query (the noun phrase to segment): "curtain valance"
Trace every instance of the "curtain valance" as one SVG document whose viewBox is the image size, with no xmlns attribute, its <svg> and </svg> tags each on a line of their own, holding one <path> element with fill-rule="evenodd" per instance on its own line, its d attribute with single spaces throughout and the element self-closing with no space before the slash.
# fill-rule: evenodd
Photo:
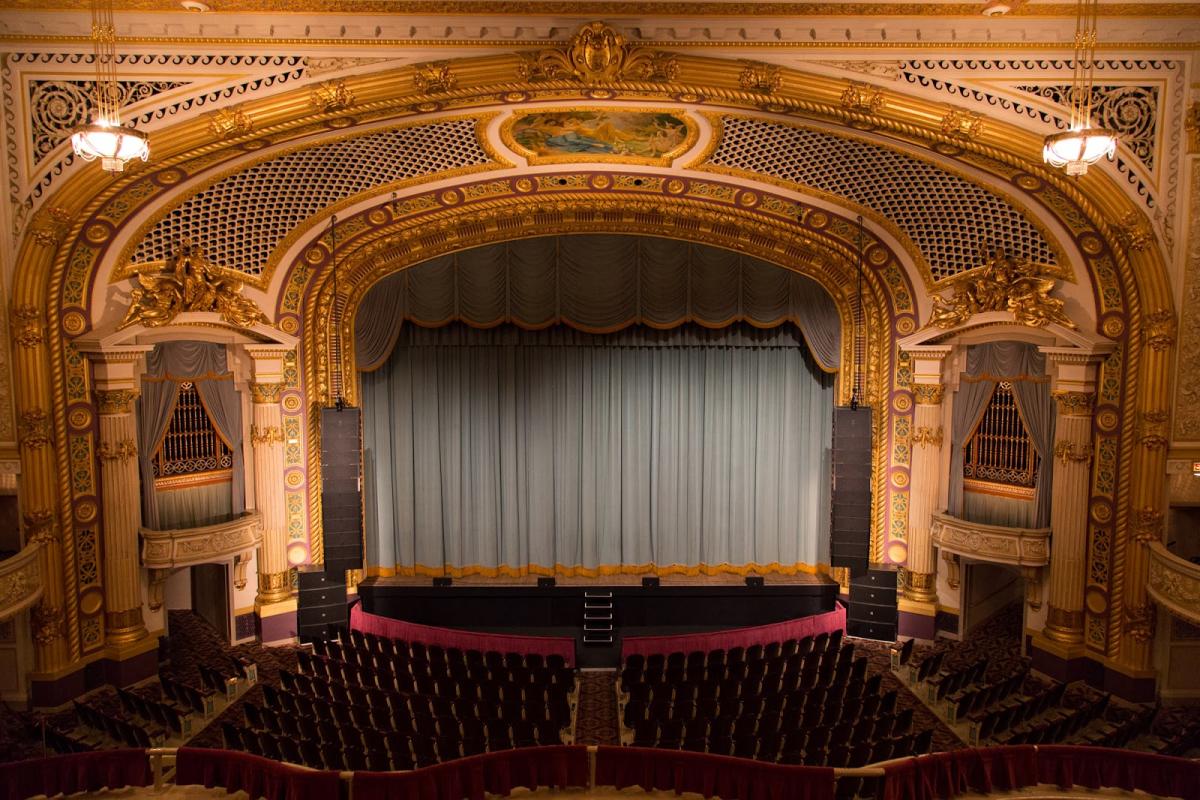
<svg viewBox="0 0 1200 800">
<path fill-rule="evenodd" d="M 690 322 L 709 328 L 724 327 L 735 321 L 746 321 L 757 327 L 773 327 L 789 321 L 798 324 L 816 361 L 825 372 L 835 371 L 840 363 L 841 320 L 832 298 L 817 282 L 791 271 L 739 253 L 674 240 L 627 235 L 607 234 L 532 238 L 486 246 L 436 258 L 385 278 L 368 292 L 358 310 L 354 331 L 358 369 L 371 372 L 384 364 L 393 349 L 405 319 L 423 327 L 437 327 L 458 319 L 473 327 L 490 327 L 506 322 L 527 330 L 563 325 L 588 334 L 610 333 L 637 324 L 664 330 Z"/>
</svg>

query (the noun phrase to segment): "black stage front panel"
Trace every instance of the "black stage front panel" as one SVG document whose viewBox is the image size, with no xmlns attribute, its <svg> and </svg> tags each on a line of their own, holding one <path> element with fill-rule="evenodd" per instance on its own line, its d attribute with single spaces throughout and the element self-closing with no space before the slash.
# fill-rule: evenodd
<svg viewBox="0 0 1200 800">
<path fill-rule="evenodd" d="M 616 625 L 624 635 L 635 635 L 639 629 L 702 628 L 727 628 L 769 624 L 833 610 L 838 590 L 837 584 L 771 584 L 754 588 L 743 585 L 689 586 L 556 586 L 550 589 L 533 586 L 460 586 L 441 587 L 386 584 L 386 579 L 368 579 L 357 587 L 366 612 L 423 624 L 480 630 L 495 629 L 525 629 L 534 634 L 539 629 L 578 627 L 583 611 L 584 593 L 612 592 Z"/>
</svg>

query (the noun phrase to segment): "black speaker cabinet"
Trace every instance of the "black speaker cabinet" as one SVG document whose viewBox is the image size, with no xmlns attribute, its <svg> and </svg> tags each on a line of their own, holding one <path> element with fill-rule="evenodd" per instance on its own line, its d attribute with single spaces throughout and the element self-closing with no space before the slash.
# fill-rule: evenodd
<svg viewBox="0 0 1200 800">
<path fill-rule="evenodd" d="M 324 561 L 327 570 L 336 574 L 348 569 L 361 569 L 363 565 L 362 499 L 361 494 L 361 417 L 359 408 L 323 408 L 321 425 L 322 499 L 322 523 L 324 539 Z"/>
<path fill-rule="evenodd" d="M 860 575 L 867 570 L 869 560 L 872 494 L 871 479 L 872 412 L 869 407 L 861 406 L 857 408 L 840 407 L 834 408 L 832 446 L 831 507 L 831 561 L 834 566 L 849 567 L 852 575 Z"/>
<path fill-rule="evenodd" d="M 432 580 L 432 585 L 436 587 L 450 587 L 452 584 L 452 577 L 434 577 Z"/>
<path fill-rule="evenodd" d="M 348 624 L 348 609 L 347 590 L 344 571 L 327 573 L 320 565 L 307 565 L 297 569 L 298 596 L 297 633 L 302 641 L 327 638 L 330 626 L 345 628 Z"/>
<path fill-rule="evenodd" d="M 556 586 L 556 581 L 554 577 L 539 577 L 537 581 L 538 588 L 544 589 L 553 588 Z"/>
<path fill-rule="evenodd" d="M 745 578 L 746 586 L 750 588 L 762 588 L 764 585 L 764 578 L 760 576 L 749 576 Z"/>
<path fill-rule="evenodd" d="M 656 576 L 652 577 L 642 577 L 642 588 L 659 588 L 660 584 L 660 578 Z"/>
</svg>

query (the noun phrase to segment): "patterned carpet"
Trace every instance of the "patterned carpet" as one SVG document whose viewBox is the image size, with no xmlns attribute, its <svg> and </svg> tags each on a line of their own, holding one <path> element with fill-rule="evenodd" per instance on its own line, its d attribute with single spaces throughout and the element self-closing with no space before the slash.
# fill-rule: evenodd
<svg viewBox="0 0 1200 800">
<path fill-rule="evenodd" d="M 619 729 L 617 713 L 616 688 L 617 672 L 613 670 L 580 672 L 578 705 L 576 714 L 575 743 L 589 745 L 619 745 Z"/>
</svg>

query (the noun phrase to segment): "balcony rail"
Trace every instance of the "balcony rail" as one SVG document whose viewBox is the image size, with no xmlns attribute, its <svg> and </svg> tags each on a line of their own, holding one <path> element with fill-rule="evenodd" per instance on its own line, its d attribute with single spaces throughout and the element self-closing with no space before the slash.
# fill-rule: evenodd
<svg viewBox="0 0 1200 800">
<path fill-rule="evenodd" d="M 0 563 L 0 620 L 4 620 L 33 605 L 39 601 L 43 593 L 40 564 L 38 556 L 42 544 L 35 542 L 30 542 L 17 554 Z"/>
<path fill-rule="evenodd" d="M 1032 529 L 1001 526 L 966 521 L 942 512 L 932 514 L 931 537 L 935 545 L 943 550 L 971 559 L 1023 567 L 1042 567 L 1049 563 L 1049 528 Z"/>
<path fill-rule="evenodd" d="M 162 604 L 163 585 L 168 577 L 179 569 L 205 563 L 224 563 L 232 560 L 234 567 L 234 584 L 240 591 L 246 584 L 246 567 L 262 540 L 263 522 L 261 511 L 253 510 L 223 522 L 194 528 L 170 530 L 141 529 L 142 548 L 141 555 L 142 565 L 149 570 L 150 580 L 149 607 L 156 611 Z"/>
<path fill-rule="evenodd" d="M 555 788 L 639 787 L 648 791 L 692 792 L 725 800 L 827 800 L 863 789 L 857 782 L 874 782 L 872 795 L 890 800 L 926 800 L 1021 790 L 1021 798 L 1058 797 L 1061 791 L 1112 789 L 1144 792 L 1153 797 L 1200 800 L 1200 761 L 1105 748 L 1033 745 L 960 750 L 892 761 L 856 769 L 784 766 L 692 752 L 625 747 L 569 746 L 529 748 L 475 756 L 408 772 L 378 773 L 320 771 L 241 753 L 196 748 L 102 751 L 44 758 L 0 765 L 0 799 L 152 785 L 158 795 L 167 784 L 218 787 L 272 800 L 305 800 L 321 798 L 457 800 L 509 795 L 514 787 Z"/>
<path fill-rule="evenodd" d="M 1148 593 L 1155 603 L 1166 608 L 1172 613 L 1196 625 L 1200 625 L 1200 566 L 1185 560 L 1171 553 L 1161 541 L 1151 540 L 1149 544 L 1149 582 L 1147 588 Z"/>
</svg>

